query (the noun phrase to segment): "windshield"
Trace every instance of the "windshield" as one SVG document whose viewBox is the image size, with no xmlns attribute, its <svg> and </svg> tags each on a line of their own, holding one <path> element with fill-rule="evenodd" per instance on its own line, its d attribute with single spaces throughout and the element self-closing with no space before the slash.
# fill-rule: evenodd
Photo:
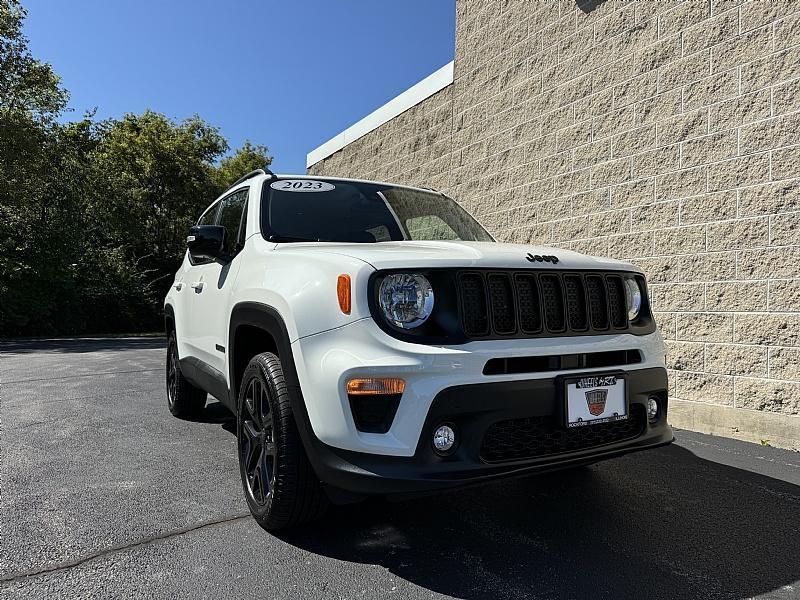
<svg viewBox="0 0 800 600">
<path fill-rule="evenodd" d="M 495 241 L 464 209 L 451 199 L 437 193 L 379 184 L 349 181 L 301 179 L 282 179 L 265 184 L 262 196 L 262 230 L 268 239 L 281 242 L 304 241 L 373 242 L 404 240 L 440 240 Z"/>
</svg>

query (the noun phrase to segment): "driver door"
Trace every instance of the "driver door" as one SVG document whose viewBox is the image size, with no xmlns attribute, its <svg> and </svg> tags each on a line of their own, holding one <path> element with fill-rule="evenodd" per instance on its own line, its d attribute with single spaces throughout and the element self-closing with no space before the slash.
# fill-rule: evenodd
<svg viewBox="0 0 800 600">
<path fill-rule="evenodd" d="M 194 336 L 193 343 L 197 346 L 198 357 L 221 374 L 227 374 L 227 356 L 228 316 L 233 287 L 240 264 L 237 256 L 243 245 L 244 240 L 249 187 L 244 187 L 232 192 L 221 200 L 215 223 L 225 228 L 223 259 L 212 261 L 199 267 L 193 276 L 197 277 L 192 283 L 191 297 L 193 302 L 192 313 Z"/>
</svg>

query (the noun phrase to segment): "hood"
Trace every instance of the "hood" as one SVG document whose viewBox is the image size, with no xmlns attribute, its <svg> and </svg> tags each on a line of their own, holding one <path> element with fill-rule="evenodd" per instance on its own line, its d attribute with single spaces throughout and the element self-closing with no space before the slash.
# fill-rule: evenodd
<svg viewBox="0 0 800 600">
<path fill-rule="evenodd" d="M 594 257 L 563 249 L 540 246 L 486 242 L 436 241 L 394 241 L 375 243 L 345 243 L 319 242 L 280 244 L 279 250 L 288 249 L 339 254 L 362 260 L 378 269 L 447 267 L 469 268 L 554 269 L 599 269 L 641 271 L 629 263 L 607 258 Z M 558 262 L 534 260 L 537 257 L 553 257 L 557 258 Z M 529 254 L 534 258 L 533 262 L 527 258 Z"/>
</svg>

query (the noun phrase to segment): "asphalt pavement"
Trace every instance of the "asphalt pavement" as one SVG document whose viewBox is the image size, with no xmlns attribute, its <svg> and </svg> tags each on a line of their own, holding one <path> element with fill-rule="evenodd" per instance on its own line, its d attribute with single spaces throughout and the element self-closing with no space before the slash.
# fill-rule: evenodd
<svg viewBox="0 0 800 600">
<path fill-rule="evenodd" d="M 164 340 L 156 338 L 0 342 L 0 598 L 141 597 L 198 598 L 590 598 L 595 599 L 800 598 L 800 454 L 681 430 L 672 446 L 626 456 L 572 472 L 519 479 L 398 503 L 379 501 L 333 509 L 325 520 L 276 536 L 261 530 L 248 515 L 239 481 L 232 418 L 213 398 L 198 422 L 175 420 L 167 410 L 163 382 Z"/>
</svg>

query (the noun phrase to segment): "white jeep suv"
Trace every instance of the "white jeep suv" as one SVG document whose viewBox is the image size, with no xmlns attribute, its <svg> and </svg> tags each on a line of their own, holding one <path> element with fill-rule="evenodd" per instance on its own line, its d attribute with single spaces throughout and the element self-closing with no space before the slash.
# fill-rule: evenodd
<svg viewBox="0 0 800 600">
<path fill-rule="evenodd" d="M 174 415 L 188 418 L 203 410 L 209 392 L 237 415 L 238 460 L 246 499 L 255 519 L 266 529 L 279 529 L 319 516 L 330 502 L 351 502 L 369 495 L 403 496 L 495 479 L 583 465 L 634 451 L 670 443 L 674 438 L 666 419 L 668 390 L 664 345 L 651 313 L 644 276 L 634 265 L 558 249 L 498 243 L 455 201 L 433 190 L 383 183 L 324 177 L 275 175 L 258 169 L 239 180 L 204 212 L 188 236 L 188 250 L 164 303 L 168 344 L 166 375 L 169 408 Z"/>
</svg>

